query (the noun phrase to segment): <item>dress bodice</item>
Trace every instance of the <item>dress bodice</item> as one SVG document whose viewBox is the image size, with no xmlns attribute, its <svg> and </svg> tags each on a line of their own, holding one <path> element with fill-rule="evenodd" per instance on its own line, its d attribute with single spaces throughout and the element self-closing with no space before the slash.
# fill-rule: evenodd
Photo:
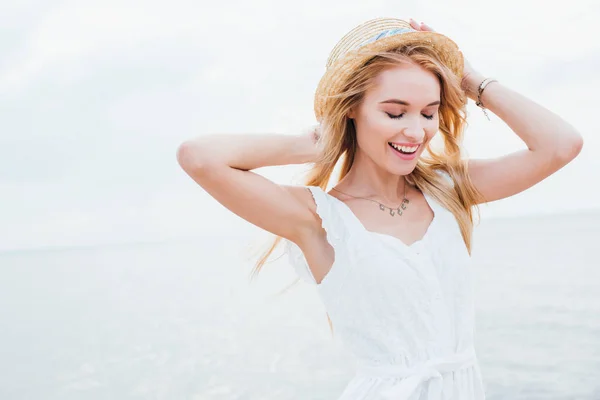
<svg viewBox="0 0 600 400">
<path fill-rule="evenodd" d="M 454 215 L 428 195 L 423 194 L 435 216 L 422 239 L 409 246 L 394 236 L 368 231 L 347 205 L 318 187 L 309 186 L 329 242 L 334 249 L 335 259 L 330 270 L 318 284 L 315 280 L 299 247 L 290 241 L 285 241 L 286 252 L 294 269 L 304 282 L 314 285 L 332 322 L 334 332 L 357 360 L 357 379 L 368 377 L 395 377 L 397 385 L 388 385 L 393 399 L 403 399 L 422 390 L 432 394 L 425 399 L 449 399 L 435 395 L 437 386 L 442 385 L 444 379 L 432 379 L 433 375 L 442 378 L 445 364 L 448 374 L 458 369 L 473 369 L 472 374 L 482 394 L 474 400 L 483 398 L 474 346 L 474 311 L 471 260 Z M 358 383 L 352 382 L 347 391 Z M 354 393 L 352 398 L 363 398 Z M 406 397 L 397 397 L 404 393 Z"/>
</svg>

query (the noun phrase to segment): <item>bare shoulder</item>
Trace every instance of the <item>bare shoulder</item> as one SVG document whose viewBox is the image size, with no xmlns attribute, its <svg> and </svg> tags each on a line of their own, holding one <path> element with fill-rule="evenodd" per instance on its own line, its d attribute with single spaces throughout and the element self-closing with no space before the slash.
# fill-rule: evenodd
<svg viewBox="0 0 600 400">
<path fill-rule="evenodd" d="M 312 194 L 309 187 L 300 185 L 280 185 L 300 203 L 304 205 L 309 209 L 316 215 L 316 205 Z"/>
</svg>

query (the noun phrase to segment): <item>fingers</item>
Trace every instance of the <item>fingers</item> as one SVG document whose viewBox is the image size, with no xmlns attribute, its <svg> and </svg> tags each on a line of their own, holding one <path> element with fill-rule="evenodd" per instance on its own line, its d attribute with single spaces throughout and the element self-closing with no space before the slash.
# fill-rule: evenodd
<svg viewBox="0 0 600 400">
<path fill-rule="evenodd" d="M 310 135 L 312 139 L 314 144 L 316 144 L 319 140 L 321 136 L 321 126 L 322 125 L 318 124 L 317 125 L 313 125 L 309 128 L 305 132 Z"/>
<path fill-rule="evenodd" d="M 422 22 L 419 23 L 412 18 L 410 18 L 409 21 L 410 24 L 413 29 L 421 31 L 430 31 L 434 32 L 434 29 L 428 25 Z"/>
<path fill-rule="evenodd" d="M 434 29 L 430 27 L 430 26 L 423 23 L 421 23 L 421 25 L 424 29 L 421 30 L 430 31 L 434 32 Z"/>
<path fill-rule="evenodd" d="M 413 18 L 409 18 L 409 23 L 413 29 L 420 30 L 418 24 Z"/>
</svg>

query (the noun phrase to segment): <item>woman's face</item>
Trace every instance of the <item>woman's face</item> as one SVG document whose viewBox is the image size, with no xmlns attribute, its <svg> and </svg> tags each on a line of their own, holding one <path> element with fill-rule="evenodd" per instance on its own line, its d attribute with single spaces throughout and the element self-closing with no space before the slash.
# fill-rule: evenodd
<svg viewBox="0 0 600 400">
<path fill-rule="evenodd" d="M 406 175 L 413 171 L 420 155 L 428 143 L 435 135 L 439 127 L 438 111 L 440 99 L 440 85 L 437 77 L 432 73 L 412 64 L 404 64 L 383 71 L 375 79 L 376 85 L 365 93 L 362 103 L 347 115 L 354 120 L 356 126 L 359 157 L 367 157 L 381 167 L 396 175 Z M 413 151 L 415 146 L 418 146 L 413 154 L 405 154 Z"/>
</svg>

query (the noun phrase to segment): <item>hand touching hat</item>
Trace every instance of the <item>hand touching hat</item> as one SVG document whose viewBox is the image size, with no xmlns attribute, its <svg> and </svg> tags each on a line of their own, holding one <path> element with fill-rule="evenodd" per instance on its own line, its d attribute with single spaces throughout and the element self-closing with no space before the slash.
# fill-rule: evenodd
<svg viewBox="0 0 600 400">
<path fill-rule="evenodd" d="M 463 75 L 461 83 L 461 86 L 470 99 L 476 100 L 477 95 L 477 91 L 476 89 L 483 79 L 483 76 L 477 71 L 473 69 L 473 68 L 466 58 L 464 58 L 464 54 L 459 50 L 461 54 L 463 54 L 464 67 L 463 68 Z M 422 22 L 418 23 L 417 21 L 412 18 L 409 18 L 409 22 L 412 28 L 416 30 L 423 31 L 436 32 L 433 28 L 426 24 Z"/>
<path fill-rule="evenodd" d="M 316 88 L 314 105 L 316 120 L 321 121 L 329 101 L 343 91 L 344 85 L 354 72 L 372 58 L 374 53 L 390 51 L 406 45 L 417 44 L 424 44 L 435 49 L 440 60 L 458 77 L 463 77 L 463 55 L 457 44 L 448 37 L 431 29 L 425 25 L 412 25 L 407 21 L 396 18 L 377 18 L 365 22 L 350 30 L 334 47 L 327 60 L 325 72 Z"/>
</svg>

